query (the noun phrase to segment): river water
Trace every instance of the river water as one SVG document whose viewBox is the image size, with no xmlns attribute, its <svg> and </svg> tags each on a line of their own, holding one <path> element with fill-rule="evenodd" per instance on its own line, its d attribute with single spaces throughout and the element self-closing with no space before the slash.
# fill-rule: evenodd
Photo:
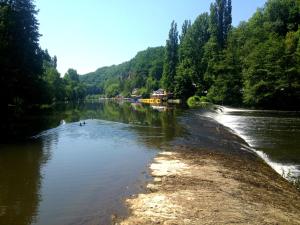
<svg viewBox="0 0 300 225">
<path fill-rule="evenodd" d="M 142 106 L 138 104 L 106 102 L 102 103 L 60 107 L 37 117 L 29 116 L 28 120 L 23 121 L 21 125 L 28 124 L 28 130 L 33 131 L 32 137 L 26 140 L 0 145 L 0 225 L 46 225 L 109 224 L 111 220 L 111 215 L 126 215 L 126 209 L 122 202 L 126 198 L 133 194 L 143 191 L 142 185 L 149 179 L 148 170 L 148 165 L 162 145 L 181 133 L 179 126 L 176 121 L 177 110 L 163 112 Z"/>
<path fill-rule="evenodd" d="M 102 102 L 71 106 L 63 106 L 45 112 L 38 116 L 29 116 L 27 120 L 21 122 L 22 127 L 27 127 L 25 134 L 30 134 L 31 138 L 12 143 L 3 141 L 0 145 L 0 225 L 72 225 L 109 224 L 113 214 L 126 216 L 126 208 L 122 202 L 125 198 L 143 191 L 143 184 L 149 180 L 148 165 L 156 154 L 174 140 L 191 137 L 190 141 L 208 149 L 230 147 L 228 135 L 215 131 L 217 125 L 211 121 L 212 119 L 231 129 L 247 141 L 249 145 L 276 169 L 286 168 L 299 176 L 300 152 L 300 118 L 299 113 L 290 112 L 258 111 L 240 110 L 225 108 L 219 112 L 182 109 L 175 107 L 152 107 L 129 103 Z M 197 129 L 197 135 L 188 132 L 187 123 L 202 129 Z M 195 113 L 201 115 L 201 121 L 193 124 Z M 223 135 L 227 137 L 226 142 L 222 139 Z"/>
<path fill-rule="evenodd" d="M 286 111 L 253 110 L 243 109 L 238 109 L 226 107 L 220 107 L 220 110 L 216 113 L 208 114 L 213 118 L 220 123 L 230 128 L 247 142 L 259 156 L 265 160 L 275 171 L 287 178 L 300 177 L 300 112 Z"/>
</svg>

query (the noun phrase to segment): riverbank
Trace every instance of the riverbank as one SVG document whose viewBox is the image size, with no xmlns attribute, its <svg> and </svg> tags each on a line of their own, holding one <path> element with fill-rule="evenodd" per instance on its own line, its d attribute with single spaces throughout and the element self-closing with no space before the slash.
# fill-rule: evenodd
<svg viewBox="0 0 300 225">
<path fill-rule="evenodd" d="M 255 160 L 231 155 L 230 157 L 225 154 L 210 154 L 206 152 L 197 152 L 187 149 L 174 149 L 180 151 L 167 152 L 163 152 L 156 157 L 150 168 L 154 181 L 147 185 L 148 193 L 139 195 L 135 198 L 129 199 L 126 201 L 131 211 L 130 216 L 121 223 L 122 225 L 143 224 L 300 224 L 300 193 L 290 184 L 276 173 L 266 164 L 258 158 Z"/>
<path fill-rule="evenodd" d="M 127 199 L 126 203 L 131 212 L 128 217 L 119 224 L 126 225 L 149 224 L 251 224 L 300 224 L 300 193 L 296 188 L 277 173 L 250 149 L 246 142 L 229 129 L 223 126 L 215 121 L 204 116 L 205 112 L 195 110 L 190 111 L 179 119 L 184 126 L 187 133 L 184 137 L 178 138 L 168 145 L 164 147 L 164 151 L 158 155 L 150 166 L 150 172 L 153 177 L 153 182 L 148 184 L 146 194 L 140 194 L 133 198 Z"/>
</svg>

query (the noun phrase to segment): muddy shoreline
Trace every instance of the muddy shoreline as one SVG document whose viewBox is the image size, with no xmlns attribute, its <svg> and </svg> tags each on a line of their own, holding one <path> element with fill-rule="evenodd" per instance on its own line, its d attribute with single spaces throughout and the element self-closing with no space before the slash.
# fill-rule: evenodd
<svg viewBox="0 0 300 225">
<path fill-rule="evenodd" d="M 114 222 L 117 224 L 127 225 L 148 224 L 251 224 L 300 224 L 300 193 L 296 188 L 277 173 L 251 150 L 245 141 L 226 128 L 212 120 L 198 116 L 199 111 L 181 117 L 181 121 L 188 132 L 187 136 L 175 140 L 158 155 L 150 166 L 150 172 L 154 180 L 147 185 L 147 192 L 126 200 L 127 205 L 130 211 L 129 216 L 121 221 Z"/>
</svg>

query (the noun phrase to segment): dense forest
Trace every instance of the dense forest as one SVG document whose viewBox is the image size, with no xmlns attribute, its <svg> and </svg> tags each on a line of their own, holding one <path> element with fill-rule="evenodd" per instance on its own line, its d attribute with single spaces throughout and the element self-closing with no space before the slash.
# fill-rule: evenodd
<svg viewBox="0 0 300 225">
<path fill-rule="evenodd" d="M 299 108 L 300 96 L 300 0 L 268 0 L 264 7 L 257 10 L 248 22 L 241 22 L 238 27 L 232 27 L 232 6 L 230 0 L 217 0 L 211 5 L 210 13 L 203 13 L 192 23 L 187 19 L 183 24 L 180 36 L 176 24 L 173 20 L 164 51 L 164 57 L 161 56 L 163 49 L 150 48 L 138 54 L 133 60 L 117 66 L 102 68 L 95 72 L 81 77 L 82 81 L 94 90 L 110 97 L 119 94 L 127 97 L 131 91 L 137 87 L 141 95 L 148 96 L 152 90 L 161 87 L 174 93 L 175 97 L 185 99 L 193 95 L 204 96 L 207 101 L 220 104 L 265 108 Z"/>
<path fill-rule="evenodd" d="M 54 102 L 75 100 L 84 98 L 86 89 L 83 84 L 79 82 L 79 76 L 75 70 L 71 69 L 62 78 L 56 68 L 57 64 L 57 58 L 50 56 L 47 50 L 42 50 L 39 44 L 39 38 L 40 36 L 38 28 L 39 24 L 36 18 L 38 11 L 36 10 L 32 0 L 0 0 L 0 62 L 1 86 L 0 90 L 1 94 L 1 103 L 4 110 L 7 106 L 11 109 L 17 108 L 21 110 L 28 106 L 44 104 L 50 104 Z"/>
<path fill-rule="evenodd" d="M 139 52 L 133 59 L 129 61 L 116 66 L 106 67 L 101 68 L 94 72 L 86 75 L 80 76 L 81 82 L 86 85 L 88 95 L 98 94 L 102 94 L 108 97 L 113 97 L 119 95 L 129 97 L 134 88 L 138 88 L 141 95 L 145 95 L 149 94 L 152 90 L 156 90 L 159 86 L 159 82 L 161 78 L 163 70 L 164 47 L 157 47 L 155 48 L 148 48 L 147 50 Z"/>
<path fill-rule="evenodd" d="M 0 0 L 0 47 L 1 101 L 2 107 L 15 110 L 22 110 L 26 107 L 35 105 L 48 104 L 64 101 L 75 101 L 82 100 L 88 95 L 100 95 L 108 97 L 120 96 L 129 97 L 134 89 L 137 94 L 147 97 L 154 90 L 161 88 L 173 93 L 176 98 L 186 99 L 191 96 L 196 95 L 207 101 L 219 104 L 265 108 L 295 109 L 300 107 L 300 0 L 268 0 L 264 7 L 258 9 L 247 22 L 242 22 L 236 27 L 232 27 L 232 9 L 231 0 L 217 0 L 211 4 L 210 12 L 199 15 L 195 21 L 185 20 L 179 33 L 176 21 L 172 21 L 165 47 L 150 48 L 140 52 L 130 61 L 114 66 L 101 68 L 94 72 L 80 76 L 74 69 L 70 69 L 63 77 L 57 70 L 57 58 L 50 56 L 47 50 L 43 50 L 39 45 L 39 24 L 36 18 L 38 12 L 32 0 Z"/>
</svg>

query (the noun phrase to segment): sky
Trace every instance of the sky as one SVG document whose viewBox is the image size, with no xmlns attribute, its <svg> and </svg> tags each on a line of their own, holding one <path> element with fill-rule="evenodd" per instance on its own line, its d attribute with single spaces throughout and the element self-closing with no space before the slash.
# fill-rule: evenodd
<svg viewBox="0 0 300 225">
<path fill-rule="evenodd" d="M 40 25 L 40 34 L 41 32 L 40 44 L 43 49 L 47 49 L 52 56 L 56 55 L 58 59 L 58 70 L 63 75 L 70 67 L 75 69 L 81 74 L 92 72 L 101 67 L 121 63 L 129 60 L 135 56 L 138 51 L 144 50 L 149 47 L 153 47 L 165 45 L 172 20 L 177 21 L 179 32 L 185 19 L 195 20 L 198 15 L 204 12 L 209 12 L 209 7 L 213 0 L 75 0 L 35 0 L 36 7 L 39 11 L 38 18 Z M 245 21 L 249 19 L 258 7 L 262 7 L 267 0 L 232 0 L 233 10 L 233 25 L 237 26 L 241 21 Z"/>
</svg>

